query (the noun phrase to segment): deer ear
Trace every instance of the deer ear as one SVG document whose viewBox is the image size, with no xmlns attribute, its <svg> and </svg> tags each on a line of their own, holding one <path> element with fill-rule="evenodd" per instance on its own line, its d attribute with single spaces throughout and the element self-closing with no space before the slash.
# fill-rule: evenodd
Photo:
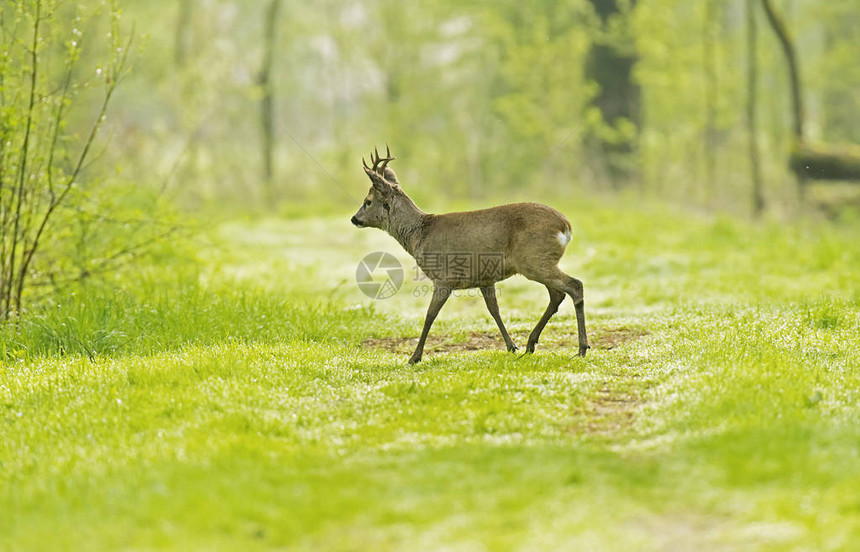
<svg viewBox="0 0 860 552">
<path fill-rule="evenodd" d="M 369 177 L 375 190 L 381 194 L 388 195 L 393 191 L 392 184 L 373 170 L 365 167 L 365 171 Z"/>
<path fill-rule="evenodd" d="M 386 166 L 384 170 L 384 176 L 385 180 L 386 180 L 394 185 L 399 185 L 399 181 L 394 171 L 390 167 Z"/>
</svg>

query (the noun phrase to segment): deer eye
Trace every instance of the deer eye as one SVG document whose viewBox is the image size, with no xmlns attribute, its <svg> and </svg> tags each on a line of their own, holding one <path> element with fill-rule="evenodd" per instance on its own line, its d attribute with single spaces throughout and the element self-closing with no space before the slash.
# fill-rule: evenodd
<svg viewBox="0 0 860 552">
<path fill-rule="evenodd" d="M 364 205 L 365 207 L 369 207 L 371 204 L 371 200 L 367 199 L 369 200 L 365 200 Z"/>
</svg>

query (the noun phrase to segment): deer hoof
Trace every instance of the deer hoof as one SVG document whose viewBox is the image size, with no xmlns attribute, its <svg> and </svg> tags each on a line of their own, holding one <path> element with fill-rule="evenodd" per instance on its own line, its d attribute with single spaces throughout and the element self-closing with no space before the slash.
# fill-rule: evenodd
<svg viewBox="0 0 860 552">
<path fill-rule="evenodd" d="M 516 353 L 519 349 L 515 344 L 511 344 L 511 345 L 507 347 L 508 352 Z"/>
<path fill-rule="evenodd" d="M 579 351 L 578 355 L 581 357 L 585 357 L 587 352 L 587 350 L 591 347 L 588 345 L 580 345 L 579 347 Z"/>
<path fill-rule="evenodd" d="M 413 355 L 409 360 L 407 364 L 412 365 L 416 364 L 421 361 L 421 357 L 420 355 L 418 356 Z"/>
</svg>

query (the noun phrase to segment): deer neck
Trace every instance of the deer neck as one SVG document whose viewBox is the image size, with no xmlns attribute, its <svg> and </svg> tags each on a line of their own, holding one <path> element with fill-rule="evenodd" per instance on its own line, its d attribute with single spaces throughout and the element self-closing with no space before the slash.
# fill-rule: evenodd
<svg viewBox="0 0 860 552">
<path fill-rule="evenodd" d="M 420 241 L 421 231 L 424 226 L 427 215 L 409 198 L 405 196 L 392 203 L 389 217 L 388 232 L 391 236 L 395 238 L 410 255 L 414 255 Z"/>
</svg>

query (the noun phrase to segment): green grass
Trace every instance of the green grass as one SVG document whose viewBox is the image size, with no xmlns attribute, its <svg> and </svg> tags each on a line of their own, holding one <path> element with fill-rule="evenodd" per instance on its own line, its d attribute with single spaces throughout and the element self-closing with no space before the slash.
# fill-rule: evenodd
<svg viewBox="0 0 860 552">
<path fill-rule="evenodd" d="M 428 299 L 413 296 L 409 259 L 382 232 L 352 229 L 347 218 L 226 223 L 206 236 L 192 259 L 120 276 L 109 288 L 89 288 L 61 297 L 0 337 L 0 550 L 180 549 L 439 550 L 589 549 L 602 550 L 846 550 L 860 547 L 860 247 L 857 223 L 757 224 L 676 213 L 660 207 L 609 206 L 592 202 L 564 209 L 574 223 L 574 241 L 561 264 L 584 281 L 592 350 L 585 359 L 575 358 L 575 319 L 569 302 L 547 328 L 536 355 L 521 358 L 507 353 L 479 297 L 450 300 L 436 324 L 423 363 L 406 366 Z M 352 281 L 360 257 L 377 249 L 394 252 L 407 266 L 407 283 L 395 297 L 375 303 L 362 295 Z M 545 306 L 545 289 L 519 277 L 500 285 L 502 314 L 520 346 Z"/>
</svg>

